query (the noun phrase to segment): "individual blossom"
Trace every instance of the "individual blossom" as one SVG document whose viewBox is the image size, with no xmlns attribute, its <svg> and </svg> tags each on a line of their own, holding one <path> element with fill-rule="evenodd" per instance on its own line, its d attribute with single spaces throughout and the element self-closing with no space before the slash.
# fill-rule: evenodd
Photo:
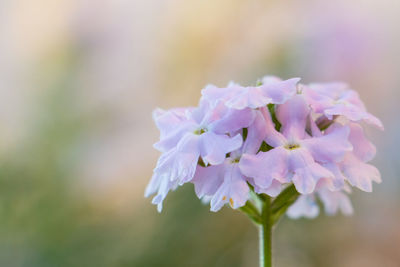
<svg viewBox="0 0 400 267">
<path fill-rule="evenodd" d="M 343 116 L 349 120 L 355 122 L 364 121 L 377 127 L 383 130 L 383 126 L 380 120 L 368 112 L 367 111 L 357 92 L 353 90 L 349 89 L 348 85 L 343 83 L 314 83 L 306 86 L 302 84 L 301 89 L 307 100 L 314 112 L 322 114 L 331 121 L 336 116 Z"/>
<path fill-rule="evenodd" d="M 376 153 L 376 148 L 365 136 L 362 128 L 359 124 L 351 123 L 348 126 L 350 130 L 349 140 L 353 146 L 353 150 L 346 153 L 342 161 L 337 164 L 343 176 L 349 184 L 367 192 L 372 192 L 372 182 L 381 183 L 381 178 L 379 170 L 374 166 L 368 163 L 373 159 Z M 332 129 L 337 125 L 333 125 Z"/>
<path fill-rule="evenodd" d="M 320 211 L 320 208 L 317 202 L 317 198 L 322 202 L 323 207 L 326 214 L 331 216 L 334 215 L 340 211 L 344 215 L 349 215 L 353 214 L 353 208 L 350 200 L 347 194 L 351 192 L 349 187 L 347 187 L 343 190 L 336 191 L 332 191 L 324 187 L 317 189 L 315 193 L 306 195 L 301 195 L 294 204 L 290 206 L 287 212 L 288 217 L 293 219 L 297 219 L 303 217 L 311 219 L 317 217 Z"/>
<path fill-rule="evenodd" d="M 212 102 L 220 101 L 223 100 L 227 107 L 228 107 L 240 110 L 247 108 L 252 108 L 254 109 L 264 107 L 268 104 L 282 104 L 290 98 L 296 93 L 297 84 L 300 80 L 300 78 L 294 78 L 283 81 L 275 77 L 268 76 L 263 78 L 261 85 L 244 87 L 232 82 L 225 88 L 221 88 L 211 85 L 202 90 L 202 96 Z"/>
<path fill-rule="evenodd" d="M 254 118 L 254 112 L 250 109 L 239 111 L 227 108 L 224 104 L 212 105 L 204 99 L 197 108 L 179 109 L 174 109 L 167 111 L 157 110 L 153 115 L 154 119 L 161 132 L 160 141 L 153 146 L 163 153 L 158 161 L 157 165 L 153 172 L 153 176 L 146 190 L 145 195 L 148 196 L 157 193 L 152 202 L 158 205 L 158 209 L 162 210 L 162 202 L 170 190 L 191 180 L 194 176 L 199 159 L 206 164 L 216 165 L 224 162 L 226 154 L 240 148 L 242 144 L 242 138 L 240 134 L 232 136 L 226 134 L 238 130 L 251 124 Z"/>
<path fill-rule="evenodd" d="M 280 132 L 275 129 L 269 113 L 264 112 L 265 126 L 268 130 L 268 134 L 265 139 L 266 143 L 273 148 L 266 152 L 261 152 L 256 155 L 244 155 L 241 165 L 241 170 L 248 176 L 253 178 L 256 185 L 265 188 L 270 186 L 274 179 L 284 183 L 288 183 L 292 182 L 296 187 L 297 191 L 302 194 L 308 194 L 312 193 L 319 179 L 335 179 L 335 175 L 320 163 L 338 162 L 342 160 L 346 152 L 352 149 L 351 145 L 348 141 L 349 130 L 346 126 L 337 129 L 328 134 L 318 137 L 311 137 L 306 132 L 306 122 L 310 114 L 310 110 L 302 95 L 297 94 L 284 104 L 278 106 L 276 110 L 277 118 L 282 125 Z"/>
<path fill-rule="evenodd" d="M 316 199 L 320 199 L 327 214 L 332 215 L 336 213 L 340 210 L 344 215 L 350 215 L 354 212 L 348 194 L 352 191 L 348 184 L 367 192 L 372 192 L 372 182 L 380 183 L 381 179 L 380 174 L 377 168 L 367 163 L 375 156 L 376 150 L 375 146 L 365 137 L 362 127 L 356 123 L 349 123 L 348 126 L 350 128 L 349 141 L 353 147 L 352 151 L 348 151 L 340 162 L 334 163 L 322 164 L 335 175 L 335 180 L 321 180 L 314 194 L 301 195 L 295 203 L 288 209 L 287 214 L 289 217 L 295 219 L 300 217 L 313 218 L 319 214 L 319 208 Z M 313 123 L 312 128 L 313 136 L 321 137 L 323 134 Z M 339 123 L 333 123 L 325 132 L 328 134 L 337 128 L 342 127 Z"/>
<path fill-rule="evenodd" d="M 255 111 L 255 118 L 252 124 L 246 130 L 246 140 L 240 148 L 230 153 L 222 164 L 203 167 L 199 166 L 192 181 L 195 186 L 195 192 L 199 198 L 206 198 L 210 200 L 211 204 L 211 211 L 218 211 L 223 205 L 228 203 L 235 209 L 243 206 L 249 198 L 249 187 L 247 183 L 254 184 L 251 178 L 245 176 L 240 169 L 241 156 L 244 154 L 249 154 L 253 155 L 257 153 L 267 133 L 264 122 L 263 114 L 259 111 Z M 280 191 L 280 183 L 276 183 L 266 192 L 272 195 L 277 195 Z M 255 190 L 260 191 L 257 187 Z"/>
<path fill-rule="evenodd" d="M 368 192 L 372 192 L 372 182 L 380 183 L 381 181 L 379 170 L 368 162 L 372 160 L 376 153 L 376 148 L 365 136 L 364 132 L 360 124 L 350 122 L 346 125 L 350 130 L 348 139 L 354 149 L 345 153 L 343 159 L 337 163 L 332 162 L 325 165 L 335 176 L 335 182 L 340 185 L 346 182 L 364 191 Z M 324 134 L 330 134 L 338 129 L 344 127 L 338 123 L 334 123 L 327 129 L 326 129 Z M 324 135 L 318 128 L 314 127 L 313 126 L 313 136 L 320 137 Z"/>
</svg>

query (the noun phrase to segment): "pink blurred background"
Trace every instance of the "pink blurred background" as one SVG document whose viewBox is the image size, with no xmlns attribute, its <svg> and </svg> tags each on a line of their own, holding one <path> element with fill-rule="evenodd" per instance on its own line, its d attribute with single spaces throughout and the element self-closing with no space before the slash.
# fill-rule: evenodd
<svg viewBox="0 0 400 267">
<path fill-rule="evenodd" d="M 400 266 L 400 164 L 399 155 L 400 121 L 399 117 L 400 79 L 398 63 L 400 59 L 400 0 L 324 1 L 320 0 L 220 1 L 56 0 L 0 0 L 0 184 L 0 266 L 257 266 L 257 231 L 242 214 L 227 208 L 217 214 L 211 213 L 196 198 L 190 185 L 166 198 L 164 211 L 159 215 L 143 194 L 159 154 L 151 146 L 159 136 L 150 116 L 153 108 L 196 105 L 202 88 L 209 82 L 224 87 L 231 79 L 243 84 L 250 84 L 266 74 L 277 75 L 283 78 L 302 77 L 303 82 L 322 81 L 346 81 L 359 92 L 370 112 L 380 117 L 386 128 L 383 133 L 368 127 L 368 133 L 377 146 L 378 153 L 374 163 L 381 171 L 384 183 L 375 186 L 373 194 L 354 192 L 352 198 L 356 215 L 347 218 L 340 215 L 333 217 L 321 216 L 315 220 L 282 221 L 275 237 L 276 266 L 386 266 Z"/>
</svg>

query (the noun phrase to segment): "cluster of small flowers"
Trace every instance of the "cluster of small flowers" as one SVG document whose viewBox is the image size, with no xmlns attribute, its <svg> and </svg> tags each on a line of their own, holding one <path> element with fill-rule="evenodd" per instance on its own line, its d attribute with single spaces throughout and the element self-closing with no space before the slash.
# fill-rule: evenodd
<svg viewBox="0 0 400 267">
<path fill-rule="evenodd" d="M 162 153 L 145 193 L 146 197 L 156 194 L 152 202 L 161 211 L 163 201 L 169 191 L 189 182 L 194 184 L 197 197 L 211 202 L 211 211 L 217 211 L 227 203 L 234 209 L 244 206 L 252 191 L 275 197 L 287 186 L 293 184 L 301 196 L 287 211 L 289 217 L 315 217 L 319 212 L 316 197 L 322 202 L 327 213 L 333 214 L 340 210 L 345 214 L 352 214 L 352 207 L 347 195 L 352 186 L 367 192 L 372 191 L 372 181 L 381 182 L 379 170 L 367 163 L 374 157 L 376 151 L 374 145 L 365 137 L 360 122 L 366 122 L 383 130 L 382 123 L 367 111 L 357 93 L 343 83 L 319 83 L 304 85 L 299 83 L 300 78 L 294 78 L 284 81 L 276 77 L 266 76 L 256 86 L 244 87 L 231 82 L 225 89 L 210 85 L 203 89 L 198 107 L 178 108 L 165 111 L 160 109 L 155 110 L 153 115 L 155 122 L 161 133 L 160 140 L 153 146 Z"/>
</svg>

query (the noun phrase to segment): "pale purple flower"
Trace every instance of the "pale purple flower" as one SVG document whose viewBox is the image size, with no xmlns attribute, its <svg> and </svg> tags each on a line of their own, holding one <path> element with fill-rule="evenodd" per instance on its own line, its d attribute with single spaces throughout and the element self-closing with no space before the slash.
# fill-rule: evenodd
<svg viewBox="0 0 400 267">
<path fill-rule="evenodd" d="M 248 177 L 244 176 L 239 167 L 241 157 L 243 153 L 252 154 L 256 154 L 262 142 L 266 135 L 266 130 L 264 126 L 262 113 L 259 111 L 255 111 L 255 118 L 253 122 L 248 128 L 247 138 L 242 147 L 230 153 L 223 163 L 215 166 L 201 167 L 199 166 L 192 182 L 195 186 L 195 192 L 199 198 L 208 197 L 211 199 L 211 211 L 218 211 L 224 204 L 229 203 L 234 210 L 244 205 L 249 197 L 249 188 L 247 182 L 250 182 Z"/>
<path fill-rule="evenodd" d="M 286 187 L 293 184 L 300 195 L 298 199 L 287 211 L 288 216 L 294 218 L 304 217 L 313 218 L 319 214 L 318 198 L 323 204 L 326 213 L 330 215 L 340 211 L 347 216 L 353 212 L 348 195 L 352 186 L 368 192 L 372 191 L 372 183 L 382 181 L 378 169 L 369 164 L 376 152 L 375 146 L 366 138 L 359 122 L 364 121 L 383 129 L 381 122 L 367 111 L 356 92 L 349 89 L 346 84 L 336 83 L 301 85 L 298 78 L 283 81 L 276 77 L 267 76 L 262 79 L 262 85 L 245 87 L 232 83 L 225 88 L 220 88 L 210 85 L 202 90 L 202 96 L 198 107 L 180 108 L 165 111 L 158 108 L 152 115 L 160 132 L 160 141 L 153 146 L 162 153 L 153 172 L 153 176 L 145 192 L 146 197 L 155 194 L 153 201 L 161 212 L 163 202 L 169 191 L 189 182 L 193 183 L 197 196 L 211 205 L 211 211 L 218 211 L 227 203 L 234 209 L 244 206 L 250 199 L 250 192 L 275 197 Z"/>
<path fill-rule="evenodd" d="M 300 78 L 294 78 L 283 81 L 275 77 L 265 77 L 263 80 L 263 84 L 258 86 L 252 86 L 244 87 L 234 83 L 231 83 L 227 88 L 221 88 L 211 85 L 202 90 L 202 96 L 212 102 L 223 100 L 227 106 L 235 109 L 256 108 L 263 107 L 270 103 L 275 104 L 282 104 L 296 93 L 297 84 L 300 80 Z"/>
<path fill-rule="evenodd" d="M 348 85 L 343 83 L 315 83 L 307 86 L 301 86 L 302 92 L 306 97 L 307 101 L 315 112 L 324 114 L 328 119 L 332 120 L 334 116 L 342 115 L 350 121 L 357 122 L 364 121 L 377 127 L 383 130 L 383 126 L 380 120 L 368 112 L 367 111 L 357 92 L 353 90 L 349 89 Z"/>
<path fill-rule="evenodd" d="M 289 218 L 293 219 L 297 219 L 303 217 L 307 218 L 312 219 L 318 216 L 319 212 L 319 207 L 316 201 L 316 198 L 314 194 L 310 194 L 306 195 L 301 195 L 296 201 L 296 202 L 289 207 L 286 213 Z"/>
<path fill-rule="evenodd" d="M 335 176 L 334 182 L 340 186 L 331 186 L 331 191 L 340 188 L 341 183 L 343 186 L 345 181 L 362 190 L 368 192 L 372 192 L 372 182 L 380 183 L 381 179 L 380 174 L 377 168 L 367 163 L 375 157 L 376 150 L 375 146 L 365 137 L 362 127 L 356 123 L 349 123 L 347 127 L 350 129 L 349 140 L 353 147 L 352 151 L 347 151 L 341 161 L 336 163 L 331 162 L 324 166 L 331 171 Z M 344 127 L 338 123 L 333 123 L 325 132 L 325 134 L 329 134 L 337 129 Z M 322 133 L 318 130 L 314 128 L 313 133 L 314 136 L 322 136 Z"/>
<path fill-rule="evenodd" d="M 302 195 L 297 199 L 295 203 L 290 206 L 286 213 L 289 217 L 293 219 L 297 219 L 303 217 L 311 219 L 316 217 L 319 213 L 320 209 L 315 198 L 319 198 L 323 204 L 325 213 L 330 216 L 334 215 L 340 211 L 344 215 L 348 216 L 353 214 L 353 208 L 350 200 L 347 194 L 350 189 L 346 188 L 345 190 L 335 191 L 330 191 L 329 189 L 322 187 L 312 194 Z"/>
<path fill-rule="evenodd" d="M 224 162 L 226 154 L 240 148 L 242 144 L 242 136 L 238 134 L 231 136 L 228 134 L 246 127 L 254 120 L 254 111 L 250 109 L 239 111 L 227 108 L 223 103 L 213 106 L 205 100 L 200 102 L 199 107 L 194 109 L 173 109 L 169 111 L 165 111 L 157 110 L 153 115 L 157 125 L 161 131 L 160 141 L 153 146 L 163 152 L 154 170 L 152 179 L 146 189 L 145 196 L 149 196 L 154 193 L 158 192 L 152 202 L 158 205 L 158 209 L 161 210 L 162 206 L 161 204 L 170 189 L 174 189 L 177 185 L 181 185 L 192 180 L 200 157 L 205 164 L 217 165 Z"/>
<path fill-rule="evenodd" d="M 276 131 L 270 117 L 264 108 L 264 117 L 268 134 L 264 140 L 274 148 L 267 152 L 261 152 L 256 155 L 244 155 L 240 166 L 243 173 L 248 176 L 253 178 L 256 185 L 262 188 L 268 188 L 272 183 L 274 179 L 284 183 L 293 182 L 299 192 L 303 194 L 307 194 L 312 193 L 319 179 L 334 179 L 335 175 L 320 163 L 338 162 L 342 160 L 346 152 L 353 148 L 347 139 L 349 134 L 349 128 L 344 126 L 336 129 L 330 133 L 319 137 L 311 137 L 305 132 L 306 125 L 306 121 L 310 113 L 310 111 L 302 95 L 296 95 L 284 104 L 279 106 L 276 111 L 278 120 L 282 123 L 282 127 L 281 132 Z"/>
<path fill-rule="evenodd" d="M 349 126 L 351 130 L 350 132 L 349 139 L 353 146 L 353 151 L 346 153 L 342 161 L 338 164 L 341 171 L 346 180 L 352 185 L 364 191 L 368 192 L 372 192 L 372 182 L 381 183 L 381 177 L 379 171 L 376 167 L 372 165 L 367 163 L 375 156 L 376 150 L 375 146 L 365 137 L 362 127 L 358 124 L 354 123 L 350 123 Z"/>
</svg>

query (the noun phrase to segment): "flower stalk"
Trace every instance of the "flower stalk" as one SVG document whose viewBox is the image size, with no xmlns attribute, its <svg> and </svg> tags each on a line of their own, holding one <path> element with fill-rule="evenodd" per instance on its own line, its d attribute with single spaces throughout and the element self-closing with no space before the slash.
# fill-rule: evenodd
<svg viewBox="0 0 400 267">
<path fill-rule="evenodd" d="M 246 205 L 238 209 L 246 214 L 257 226 L 259 230 L 259 251 L 260 267 L 272 267 L 272 241 L 273 227 L 286 212 L 289 207 L 297 200 L 300 194 L 297 191 L 294 185 L 292 184 L 285 189 L 274 199 L 265 194 L 256 194 L 252 191 L 257 197 L 253 199 L 256 203 L 249 201 L 247 201 Z"/>
<path fill-rule="evenodd" d="M 262 208 L 262 212 L 261 216 L 262 220 L 262 224 L 259 227 L 259 241 L 260 253 L 260 267 L 272 267 L 272 228 L 273 224 L 271 210 L 271 202 L 270 197 L 266 197 L 264 201 Z"/>
</svg>

